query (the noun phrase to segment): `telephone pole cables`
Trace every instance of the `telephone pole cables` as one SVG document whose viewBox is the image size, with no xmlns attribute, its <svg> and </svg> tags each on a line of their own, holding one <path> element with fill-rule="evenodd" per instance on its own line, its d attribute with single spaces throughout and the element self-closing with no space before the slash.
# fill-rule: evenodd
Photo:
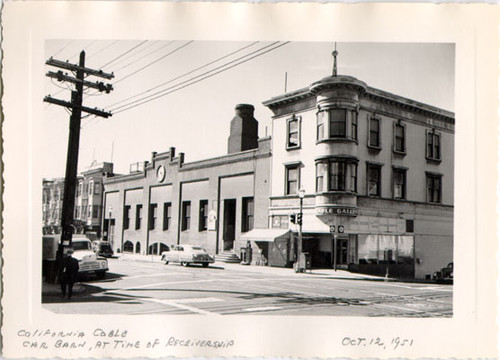
<svg viewBox="0 0 500 360">
<path fill-rule="evenodd" d="M 106 118 L 112 116 L 111 113 L 96 109 L 83 106 L 83 94 L 84 88 L 92 88 L 102 92 L 110 93 L 113 89 L 112 84 L 105 84 L 99 81 L 93 82 L 85 80 L 85 76 L 94 76 L 110 80 L 114 78 L 114 73 L 106 73 L 101 70 L 96 70 L 85 67 L 85 51 L 80 52 L 79 64 L 73 64 L 51 58 L 46 61 L 46 65 L 52 66 L 60 69 L 56 72 L 49 71 L 45 76 L 55 79 L 60 82 L 65 82 L 73 84 L 75 88 L 71 93 L 71 102 L 69 102 L 54 98 L 49 95 L 44 98 L 45 102 L 65 107 L 71 110 L 66 168 L 62 209 L 61 220 L 61 240 L 58 253 L 60 258 L 64 246 L 71 246 L 72 242 L 73 226 L 73 220 L 75 200 L 80 132 L 81 118 L 82 112 Z M 74 77 L 62 71 L 61 69 L 66 70 L 70 71 Z"/>
</svg>

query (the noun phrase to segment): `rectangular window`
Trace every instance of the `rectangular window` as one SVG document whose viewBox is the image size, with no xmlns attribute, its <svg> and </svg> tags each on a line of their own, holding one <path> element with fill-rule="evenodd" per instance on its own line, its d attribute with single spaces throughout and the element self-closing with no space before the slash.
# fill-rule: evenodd
<svg viewBox="0 0 500 360">
<path fill-rule="evenodd" d="M 77 196 L 81 196 L 83 192 L 83 184 L 84 183 L 80 182 L 78 187 L 78 191 Z"/>
<path fill-rule="evenodd" d="M 349 190 L 353 192 L 357 192 L 357 165 L 355 164 L 349 164 L 350 166 L 350 176 L 351 180 L 350 184 L 350 188 Z"/>
<path fill-rule="evenodd" d="M 352 116 L 351 125 L 351 138 L 355 140 L 357 140 L 358 136 L 357 138 L 357 113 L 353 112 L 351 118 Z"/>
<path fill-rule="evenodd" d="M 408 219 L 406 221 L 406 232 L 409 233 L 413 233 L 414 231 L 414 220 Z"/>
<path fill-rule="evenodd" d="M 341 137 L 346 137 L 346 109 L 332 109 L 329 114 L 330 116 L 330 138 Z"/>
<path fill-rule="evenodd" d="M 287 166 L 286 169 L 286 195 L 291 195 L 296 194 L 298 193 L 299 179 L 299 167 L 297 166 Z"/>
<path fill-rule="evenodd" d="M 440 160 L 441 159 L 440 144 L 440 134 L 436 133 L 433 129 L 433 131 L 429 131 L 426 133 L 427 141 L 427 158 L 436 160 Z"/>
<path fill-rule="evenodd" d="M 298 118 L 294 116 L 294 117 L 288 120 L 287 123 L 287 134 L 288 132 L 287 141 L 287 148 L 295 148 L 300 147 L 300 118 Z"/>
<path fill-rule="evenodd" d="M 380 188 L 381 186 L 381 166 L 372 164 L 368 164 L 367 172 L 368 184 L 368 195 L 371 196 L 380 196 L 381 194 Z"/>
<path fill-rule="evenodd" d="M 253 197 L 244 197 L 242 203 L 242 232 L 246 232 L 253 229 L 254 223 L 254 201 Z"/>
<path fill-rule="evenodd" d="M 130 211 L 131 207 L 130 205 L 126 205 L 124 206 L 123 223 L 123 229 L 125 230 L 129 229 L 130 223 Z"/>
<path fill-rule="evenodd" d="M 323 111 L 321 111 L 317 113 L 317 140 L 319 141 L 324 139 L 325 138 L 324 123 L 325 112 Z"/>
<path fill-rule="evenodd" d="M 142 214 L 142 204 L 137 204 L 136 207 L 136 214 L 135 229 L 138 230 L 141 228 Z"/>
<path fill-rule="evenodd" d="M 441 203 L 441 179 L 442 179 L 441 175 L 435 174 L 427 174 L 426 176 L 427 190 L 427 202 L 434 203 Z"/>
<path fill-rule="evenodd" d="M 345 189 L 346 162 L 330 161 L 329 166 L 329 191 L 344 191 Z"/>
<path fill-rule="evenodd" d="M 400 169 L 394 168 L 393 171 L 393 195 L 394 199 L 405 199 L 406 197 L 406 170 L 404 169 Z"/>
<path fill-rule="evenodd" d="M 404 153 L 405 151 L 405 128 L 403 125 L 399 124 L 395 124 L 394 129 L 394 151 L 397 152 Z"/>
<path fill-rule="evenodd" d="M 325 191 L 324 184 L 324 179 L 326 172 L 326 164 L 321 162 L 316 164 L 316 192 L 321 192 Z"/>
<path fill-rule="evenodd" d="M 157 204 L 150 204 L 149 207 L 149 218 L 148 225 L 149 223 L 148 229 L 150 230 L 154 230 L 156 226 L 157 212 Z"/>
<path fill-rule="evenodd" d="M 99 216 L 99 206 L 97 205 L 93 205 L 92 212 L 92 218 L 98 218 Z"/>
<path fill-rule="evenodd" d="M 183 201 L 182 204 L 182 219 L 181 228 L 182 230 L 186 230 L 190 229 L 191 206 L 191 201 Z"/>
<path fill-rule="evenodd" d="M 89 182 L 88 193 L 90 195 L 92 195 L 94 191 L 94 182 L 93 180 Z"/>
<path fill-rule="evenodd" d="M 208 209 L 208 200 L 200 200 L 199 205 L 199 231 L 202 231 L 207 230 Z"/>
<path fill-rule="evenodd" d="M 94 193 L 95 195 L 99 195 L 100 193 L 100 185 L 102 185 L 98 182 L 97 181 L 94 185 Z"/>
<path fill-rule="evenodd" d="M 171 215 L 172 207 L 170 202 L 167 202 L 163 204 L 163 230 L 167 230 L 170 228 L 171 220 Z"/>
<path fill-rule="evenodd" d="M 371 116 L 369 123 L 369 146 L 380 148 L 380 122 L 378 118 L 372 117 Z"/>
</svg>

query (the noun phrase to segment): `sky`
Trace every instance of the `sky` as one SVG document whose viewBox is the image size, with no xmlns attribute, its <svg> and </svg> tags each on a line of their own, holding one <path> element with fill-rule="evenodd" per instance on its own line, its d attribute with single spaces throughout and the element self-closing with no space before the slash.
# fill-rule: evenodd
<svg viewBox="0 0 500 360">
<path fill-rule="evenodd" d="M 271 134 L 272 112 L 261 103 L 286 92 L 304 88 L 332 73 L 334 44 L 323 42 L 258 42 L 218 42 L 179 40 L 158 41 L 82 40 L 46 40 L 46 57 L 77 64 L 82 50 L 86 53 L 86 67 L 114 74 L 114 79 L 108 80 L 92 76 L 87 77 L 86 81 L 102 81 L 113 85 L 114 90 L 107 94 L 89 88 L 84 92 L 83 105 L 113 113 L 111 118 L 89 116 L 82 119 L 79 156 L 79 173 L 94 163 L 113 162 L 115 173 L 127 174 L 131 164 L 150 160 L 152 152 L 166 152 L 173 146 L 177 154 L 184 151 L 186 163 L 227 154 L 227 140 L 235 106 L 242 103 L 255 105 L 255 117 L 259 123 L 259 138 Z M 353 76 L 373 87 L 454 112 L 455 64 L 455 48 L 453 44 L 431 43 L 336 43 L 338 74 Z M 68 138 L 69 112 L 63 107 L 46 103 L 43 107 L 44 138 Z M 66 163 L 67 141 L 46 142 L 43 146 L 44 155 L 43 178 L 64 177 Z M 69 102 L 72 85 L 45 77 L 45 94 Z M 45 71 L 58 71 L 56 67 L 45 65 Z"/>
</svg>

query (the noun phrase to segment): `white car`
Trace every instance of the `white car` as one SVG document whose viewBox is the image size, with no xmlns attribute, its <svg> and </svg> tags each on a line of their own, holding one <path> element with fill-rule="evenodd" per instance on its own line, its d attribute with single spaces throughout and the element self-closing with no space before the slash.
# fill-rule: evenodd
<svg viewBox="0 0 500 360">
<path fill-rule="evenodd" d="M 166 264 L 170 262 L 180 263 L 181 265 L 186 266 L 193 264 L 200 264 L 204 267 L 208 267 L 210 263 L 214 263 L 215 261 L 214 257 L 207 253 L 206 250 L 198 246 L 192 245 L 178 245 L 171 248 L 167 251 L 162 252 L 161 256 L 161 260 Z"/>
<path fill-rule="evenodd" d="M 108 272 L 108 264 L 106 259 L 97 256 L 92 249 L 92 246 L 90 240 L 84 237 L 74 236 L 72 240 L 72 247 L 74 251 L 72 255 L 75 258 L 79 261 L 79 275 L 86 275 L 92 273 L 96 275 L 98 279 L 103 279 L 107 270 Z"/>
</svg>

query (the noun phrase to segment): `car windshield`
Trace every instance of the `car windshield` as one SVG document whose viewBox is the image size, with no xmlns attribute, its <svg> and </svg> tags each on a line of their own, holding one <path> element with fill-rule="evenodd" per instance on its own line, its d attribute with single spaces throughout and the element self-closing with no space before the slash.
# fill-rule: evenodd
<svg viewBox="0 0 500 360">
<path fill-rule="evenodd" d="M 191 247 L 192 250 L 202 250 L 203 252 L 204 249 L 200 247 L 196 246 Z"/>
<path fill-rule="evenodd" d="M 101 244 L 101 250 L 110 250 L 111 248 L 109 244 Z"/>
<path fill-rule="evenodd" d="M 74 241 L 73 243 L 72 241 L 72 246 L 75 251 L 78 250 L 89 250 L 91 249 L 91 245 L 89 241 Z"/>
</svg>

